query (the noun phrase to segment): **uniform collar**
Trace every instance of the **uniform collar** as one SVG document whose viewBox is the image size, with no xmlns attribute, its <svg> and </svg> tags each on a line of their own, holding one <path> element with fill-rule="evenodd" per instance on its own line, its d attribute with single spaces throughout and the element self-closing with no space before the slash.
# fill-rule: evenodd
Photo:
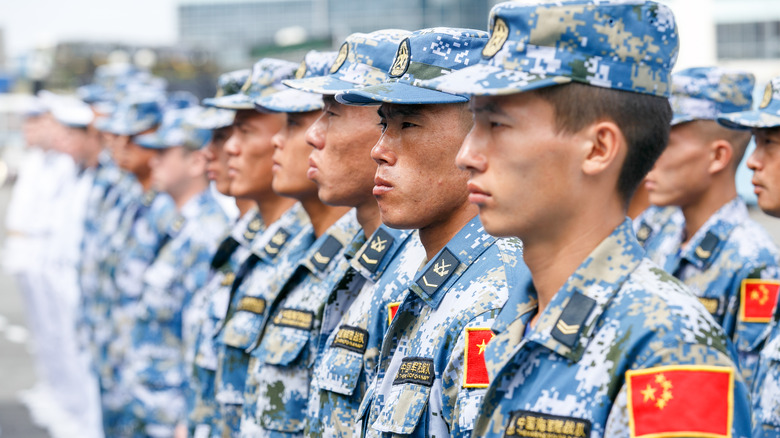
<svg viewBox="0 0 780 438">
<path fill-rule="evenodd" d="M 244 247 L 249 247 L 254 239 L 262 234 L 267 227 L 260 214 L 256 208 L 252 208 L 245 213 L 240 217 L 231 231 L 231 236 Z"/>
<path fill-rule="evenodd" d="M 747 207 L 741 199 L 737 197 L 723 206 L 711 216 L 694 235 L 679 256 L 700 270 L 707 269 L 716 258 L 718 254 L 723 247 L 732 231 L 737 225 L 744 222 L 748 217 Z"/>
<path fill-rule="evenodd" d="M 300 267 L 308 269 L 313 274 L 323 280 L 329 273 L 334 259 L 344 252 L 344 248 L 351 244 L 355 237 L 361 229 L 355 215 L 355 209 L 352 209 L 338 220 L 330 227 L 316 240 L 307 253 L 300 261 Z"/>
<path fill-rule="evenodd" d="M 350 261 L 350 265 L 365 278 L 373 282 L 377 282 L 387 267 L 410 238 L 414 234 L 414 230 L 401 230 L 390 228 L 384 225 L 381 225 L 368 240 L 359 248 Z"/>
<path fill-rule="evenodd" d="M 303 229 L 307 227 L 311 228 L 310 220 L 308 216 L 300 203 L 296 203 L 281 215 L 278 220 L 271 224 L 258 236 L 251 241 L 251 251 L 260 259 L 270 264 L 283 253 L 293 250 L 293 247 L 303 245 L 308 248 L 311 241 L 305 238 L 305 234 L 301 234 Z"/>
<path fill-rule="evenodd" d="M 537 343 L 574 362 L 579 360 L 593 335 L 597 322 L 623 284 L 644 258 L 644 251 L 635 238 L 630 220 L 627 219 L 596 247 L 568 279 L 541 315 L 536 325 L 525 338 L 529 342 Z M 528 294 L 527 300 L 536 299 L 536 293 L 529 278 L 525 285 L 521 285 L 519 291 Z M 531 312 L 526 312 L 526 319 L 530 318 Z"/>
<path fill-rule="evenodd" d="M 435 309 L 439 306 L 446 293 L 457 281 L 473 262 L 477 260 L 482 253 L 495 242 L 495 238 L 486 233 L 477 215 L 459 231 L 434 258 L 428 261 L 421 271 L 417 273 L 410 288 L 412 292 L 419 296 L 425 303 Z"/>
</svg>

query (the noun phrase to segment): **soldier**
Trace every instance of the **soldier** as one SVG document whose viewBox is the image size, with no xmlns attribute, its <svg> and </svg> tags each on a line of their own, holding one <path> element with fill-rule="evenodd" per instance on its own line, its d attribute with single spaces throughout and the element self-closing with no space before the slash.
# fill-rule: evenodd
<svg viewBox="0 0 780 438">
<path fill-rule="evenodd" d="M 207 318 L 201 332 L 201 339 L 197 347 L 195 372 L 199 377 L 200 388 L 196 394 L 195 407 L 192 413 L 190 426 L 202 436 L 208 435 L 219 417 L 219 406 L 215 398 L 214 386 L 218 361 L 214 337 L 221 326 L 227 313 L 232 290 L 241 283 L 239 268 L 250 258 L 252 247 L 269 226 L 290 209 L 294 201 L 276 195 L 271 188 L 271 137 L 282 127 L 282 116 L 261 114 L 256 112 L 249 96 L 240 90 L 250 80 L 259 82 L 249 89 L 254 93 L 261 94 L 281 89 L 280 78 L 288 76 L 295 64 L 289 63 L 270 63 L 256 64 L 254 76 L 250 79 L 250 70 L 242 70 L 221 76 L 217 97 L 203 101 L 216 106 L 207 110 L 211 112 L 232 113 L 231 117 L 218 124 L 227 126 L 214 131 L 215 135 L 225 133 L 226 137 L 219 151 L 214 150 L 216 146 L 214 140 L 209 146 L 217 159 L 209 165 L 210 172 L 214 175 L 217 188 L 235 197 L 237 205 L 250 204 L 253 210 L 245 215 L 254 217 L 242 227 L 237 224 L 232 235 L 234 239 L 231 247 L 241 246 L 229 260 L 228 266 L 221 266 L 210 283 L 218 282 L 218 288 L 209 297 Z M 226 248 L 223 243 L 212 262 L 213 269 L 220 264 L 218 257 L 228 260 L 226 253 L 218 254 Z M 245 96 L 243 102 L 237 103 L 236 94 Z M 217 161 L 224 162 L 224 169 L 218 169 Z M 224 104 L 236 109 L 225 109 L 217 107 Z M 262 204 L 262 210 L 256 210 Z"/>
<path fill-rule="evenodd" d="M 672 112 L 667 99 L 678 40 L 674 17 L 667 7 L 647 1 L 577 1 L 534 4 L 503 3 L 494 7 L 490 15 L 491 37 L 479 64 L 428 83 L 449 91 L 471 93 L 475 125 L 458 155 L 458 165 L 470 171 L 470 200 L 478 206 L 487 230 L 496 235 L 518 235 L 524 242 L 524 259 L 533 277 L 512 286 L 514 303 L 505 305 L 501 323 L 492 327 L 497 334 L 484 353 L 491 378 L 473 436 L 702 436 L 748 437 L 750 428 L 747 389 L 735 363 L 735 354 L 720 327 L 680 282 L 661 270 L 645 256 L 625 215 L 629 197 L 665 146 Z"/>
<path fill-rule="evenodd" d="M 255 201 L 245 198 L 233 198 L 241 216 L 237 222 L 230 227 L 228 235 L 223 239 L 212 258 L 210 277 L 206 286 L 196 294 L 198 300 L 202 300 L 206 314 L 202 315 L 202 321 L 193 352 L 195 356 L 191 383 L 194 398 L 188 405 L 188 418 L 189 436 L 201 436 L 203 428 L 213 423 L 217 408 L 213 388 L 216 359 L 213 346 L 213 337 L 222 317 L 215 309 L 215 302 L 221 302 L 227 308 L 227 296 L 238 269 L 251 253 L 250 246 L 255 237 L 265 231 L 265 225 L 257 210 Z M 195 120 L 196 128 L 212 130 L 211 140 L 204 149 L 207 162 L 206 172 L 208 179 L 212 181 L 217 191 L 227 196 L 231 196 L 230 185 L 232 179 L 228 172 L 228 155 L 224 146 L 231 134 L 236 111 L 216 108 L 207 108 Z M 239 91 L 249 76 L 251 70 L 245 69 L 223 74 L 218 78 L 216 97 L 233 94 Z"/>
<path fill-rule="evenodd" d="M 780 160 L 777 153 L 780 142 L 780 77 L 775 77 L 767 84 L 763 98 L 756 110 L 724 115 L 717 120 L 723 125 L 732 128 L 751 129 L 755 138 L 756 148 L 747 160 L 747 165 L 754 173 L 752 179 L 760 208 L 771 216 L 780 217 Z M 761 351 L 758 367 L 753 377 L 752 401 L 753 411 L 753 437 L 780 437 L 780 398 L 780 325 L 778 321 L 779 315 L 776 299 L 770 305 L 774 312 L 771 331 L 767 343 Z M 765 281 L 765 288 L 776 298 L 780 285 L 776 275 L 769 275 Z"/>
<path fill-rule="evenodd" d="M 370 153 L 378 165 L 373 192 L 378 201 L 382 222 L 392 228 L 417 229 L 425 254 L 425 263 L 403 287 L 408 289 L 384 338 L 377 362 L 376 375 L 357 413 L 365 437 L 400 435 L 425 436 L 469 436 L 488 381 L 481 352 L 492 335 L 489 329 L 508 297 L 508 285 L 521 281 L 521 243 L 515 239 L 496 239 L 486 233 L 477 215 L 477 208 L 469 204 L 466 186 L 467 173 L 455 167 L 455 155 L 472 124 L 466 96 L 446 93 L 419 86 L 420 80 L 458 70 L 478 62 L 481 50 L 488 40 L 485 32 L 468 29 L 434 28 L 414 32 L 399 44 L 385 83 L 336 95 L 336 100 L 348 104 L 378 104 L 382 136 Z"/>
<path fill-rule="evenodd" d="M 767 286 L 762 283 L 766 268 L 776 272 L 778 251 L 765 229 L 749 218 L 746 205 L 737 195 L 735 179 L 738 166 L 750 140 L 750 132 L 722 127 L 716 120 L 719 115 L 750 109 L 754 80 L 753 75 L 742 71 L 719 68 L 691 68 L 673 75 L 671 104 L 674 111 L 669 143 L 646 179 L 651 203 L 661 206 L 679 206 L 684 216 L 683 226 L 676 230 L 667 227 L 644 245 L 649 257 L 688 286 L 721 326 L 737 348 L 742 373 L 748 386 L 766 336 L 764 331 L 773 314 L 776 292 L 765 296 L 761 293 Z"/>
<path fill-rule="evenodd" d="M 314 363 L 304 435 L 309 437 L 332 436 L 359 436 L 359 430 L 354 433 L 357 410 L 369 384 L 375 375 L 376 359 L 393 310 L 399 303 L 407 289 L 397 286 L 411 280 L 424 256 L 417 234 L 411 230 L 396 230 L 381 224 L 377 203 L 372 193 L 376 163 L 370 158 L 370 150 L 378 141 L 381 131 L 376 128 L 380 120 L 375 108 L 343 105 L 334 99 L 336 93 L 381 84 L 386 78 L 399 42 L 410 33 L 393 29 L 364 34 L 358 33 L 348 37 L 342 46 L 343 55 L 326 76 L 284 81 L 290 87 L 321 94 L 325 107 L 323 113 L 307 132 L 307 141 L 314 149 L 310 157 L 309 177 L 318 184 L 318 196 L 327 204 L 353 206 L 365 236 L 372 236 L 355 254 L 349 253 L 343 263 L 350 264 L 326 300 L 320 332 L 321 351 Z M 356 69 L 378 74 L 351 75 Z"/>
<path fill-rule="evenodd" d="M 206 161 L 202 149 L 209 141 L 211 131 L 193 128 L 185 123 L 198 112 L 197 108 L 166 111 L 161 127 L 156 133 L 135 137 L 137 144 L 156 153 L 151 162 L 152 172 L 151 176 L 154 187 L 170 195 L 179 215 L 170 227 L 169 239 L 153 262 L 143 274 L 144 287 L 140 296 L 127 367 L 123 369 L 122 381 L 131 383 L 133 401 L 130 407 L 134 420 L 129 429 L 120 433 L 136 436 L 172 436 L 176 427 L 184 428 L 185 406 L 189 390 L 188 371 L 192 365 L 186 359 L 193 346 L 196 329 L 192 313 L 199 313 L 191 301 L 193 294 L 205 285 L 212 255 L 227 223 L 227 217 L 209 190 L 205 170 Z"/>
<path fill-rule="evenodd" d="M 342 273 L 344 254 L 365 242 L 354 213 L 347 208 L 324 205 L 317 196 L 317 186 L 307 178 L 310 148 L 305 141 L 306 130 L 320 116 L 323 103 L 319 96 L 288 89 L 279 93 L 255 99 L 256 108 L 263 112 L 275 111 L 285 114 L 288 123 L 274 138 L 274 176 L 272 185 L 275 192 L 298 200 L 311 220 L 313 243 L 299 256 L 295 265 L 283 262 L 275 267 L 274 280 L 266 285 L 257 282 L 258 275 L 254 275 L 251 284 L 247 284 L 246 297 L 262 297 L 266 305 L 263 313 L 255 319 L 256 328 L 249 335 L 254 341 L 246 351 L 251 351 L 244 380 L 243 411 L 239 431 L 242 436 L 259 436 L 299 434 L 303 426 L 311 369 L 319 344 L 318 336 L 321 325 L 324 299 Z M 297 77 L 322 76 L 333 65 L 336 52 L 308 52 L 297 72 Z"/>
</svg>

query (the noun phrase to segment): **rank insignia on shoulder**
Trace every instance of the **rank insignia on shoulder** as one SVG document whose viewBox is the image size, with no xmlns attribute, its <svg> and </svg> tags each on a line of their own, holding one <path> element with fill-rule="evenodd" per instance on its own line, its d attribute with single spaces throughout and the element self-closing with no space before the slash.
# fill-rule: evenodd
<svg viewBox="0 0 780 438">
<path fill-rule="evenodd" d="M 647 224 L 646 223 L 642 223 L 640 227 L 637 231 L 636 236 L 640 244 L 643 244 L 647 241 L 650 236 L 652 232 L 652 228 Z"/>
<path fill-rule="evenodd" d="M 262 227 L 262 221 L 259 217 L 255 217 L 254 219 L 250 221 L 248 225 L 246 230 L 243 235 L 248 241 L 252 241 L 256 236 Z"/>
<path fill-rule="evenodd" d="M 180 232 L 184 225 L 185 221 L 186 220 L 182 217 L 178 217 L 172 224 L 171 228 L 174 233 L 176 233 Z"/>
<path fill-rule="evenodd" d="M 239 311 L 246 311 L 257 314 L 263 314 L 266 308 L 266 302 L 264 299 L 255 297 L 243 297 L 239 302 L 237 309 Z"/>
<path fill-rule="evenodd" d="M 591 429 L 591 422 L 587 420 L 572 417 L 546 414 L 523 410 L 510 412 L 510 419 L 506 427 L 504 437 L 535 437 L 537 436 L 551 438 L 585 438 L 590 437 Z"/>
<path fill-rule="evenodd" d="M 574 292 L 566 306 L 563 310 L 551 333 L 552 337 L 568 347 L 573 348 L 577 343 L 579 339 L 579 334 L 589 315 L 596 304 L 595 300 L 586 296 L 579 292 Z"/>
<path fill-rule="evenodd" d="M 484 355 L 485 349 L 487 345 L 494 336 L 490 328 L 484 327 L 466 328 L 464 367 L 464 381 L 463 386 L 469 388 L 486 388 L 489 384 L 489 377 L 486 366 Z"/>
<path fill-rule="evenodd" d="M 720 240 L 716 235 L 711 232 L 707 232 L 707 233 L 695 250 L 695 255 L 700 259 L 704 261 L 708 259 L 712 256 L 712 252 L 717 246 Z"/>
<path fill-rule="evenodd" d="M 718 311 L 720 303 L 719 299 L 713 298 L 697 297 L 699 301 L 705 308 L 710 314 L 715 315 Z"/>
<path fill-rule="evenodd" d="M 341 348 L 356 352 L 360 354 L 364 354 L 366 350 L 369 337 L 369 333 L 365 330 L 361 328 L 347 325 L 342 325 L 339 329 L 331 345 L 332 347 Z"/>
<path fill-rule="evenodd" d="M 343 245 L 333 236 L 328 236 L 326 240 L 314 254 L 311 258 L 312 263 L 319 271 L 324 271 L 330 263 L 333 257 L 342 249 Z"/>
<path fill-rule="evenodd" d="M 394 302 L 387 304 L 387 306 L 388 326 L 392 324 L 392 321 L 396 315 L 398 310 L 401 303 L 402 302 Z"/>
<path fill-rule="evenodd" d="M 430 296 L 437 291 L 439 287 L 451 277 L 459 265 L 459 261 L 449 250 L 445 248 L 434 262 L 416 282 L 419 287 Z"/>
<path fill-rule="evenodd" d="M 299 329 L 309 330 L 313 327 L 314 313 L 307 310 L 301 310 L 289 308 L 281 309 L 274 317 L 273 323 L 278 326 L 284 326 Z"/>
<path fill-rule="evenodd" d="M 369 244 L 365 248 L 363 253 L 359 259 L 359 263 L 371 272 L 375 272 L 379 265 L 379 264 L 393 243 L 394 239 L 389 233 L 380 228 L 375 233 Z"/>
<path fill-rule="evenodd" d="M 146 192 L 145 192 L 143 196 L 142 203 L 145 207 L 147 207 L 151 206 L 153 202 L 157 195 L 157 192 L 154 190 L 150 190 Z"/>
<path fill-rule="evenodd" d="M 409 357 L 403 359 L 392 385 L 407 383 L 411 383 L 431 387 L 435 378 L 435 374 L 433 360 L 429 358 Z"/>
<path fill-rule="evenodd" d="M 224 276 L 220 286 L 224 286 L 223 287 L 231 286 L 233 282 L 235 279 L 235 274 L 232 272 L 227 272 Z"/>
<path fill-rule="evenodd" d="M 780 290 L 780 281 L 776 280 L 752 279 L 744 279 L 741 284 L 740 297 L 740 319 L 745 322 L 766 323 L 771 321 L 778 303 L 778 293 Z"/>
<path fill-rule="evenodd" d="M 223 241 L 216 250 L 215 254 L 212 259 L 211 264 L 211 268 L 215 270 L 221 267 L 226 264 L 239 245 L 239 243 L 232 237 L 228 235 Z"/>
<path fill-rule="evenodd" d="M 282 228 L 279 228 L 269 241 L 264 248 L 265 253 L 271 258 L 276 257 L 281 249 L 286 243 L 290 236 L 289 232 Z"/>
<path fill-rule="evenodd" d="M 729 437 L 731 432 L 734 377 L 732 368 L 727 367 L 687 365 L 663 366 L 639 370 L 626 371 L 626 378 L 630 432 L 632 437 L 667 437 L 688 436 Z"/>
</svg>

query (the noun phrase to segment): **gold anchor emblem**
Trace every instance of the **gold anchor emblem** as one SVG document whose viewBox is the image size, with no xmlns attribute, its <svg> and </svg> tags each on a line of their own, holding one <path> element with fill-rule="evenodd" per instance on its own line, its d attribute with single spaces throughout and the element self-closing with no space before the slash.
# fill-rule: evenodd
<svg viewBox="0 0 780 438">
<path fill-rule="evenodd" d="M 406 71 L 408 67 L 410 55 L 409 40 L 405 39 L 399 46 L 397 54 L 394 62 L 390 70 L 389 75 L 395 77 L 402 76 Z"/>
<path fill-rule="evenodd" d="M 440 262 L 434 265 L 434 272 L 440 276 L 441 277 L 443 277 L 449 273 L 449 268 L 453 265 L 449 264 L 446 264 L 446 263 L 443 258 Z"/>
<path fill-rule="evenodd" d="M 501 49 L 508 38 L 509 34 L 509 29 L 505 21 L 500 18 L 496 18 L 490 38 L 482 51 L 482 55 L 486 58 L 491 58 Z"/>
<path fill-rule="evenodd" d="M 348 52 L 348 43 L 345 42 L 341 47 L 338 54 L 336 59 L 330 69 L 330 73 L 334 73 L 338 71 L 341 66 L 343 65 L 347 58 Z"/>
<path fill-rule="evenodd" d="M 375 251 L 377 252 L 381 252 L 385 250 L 385 246 L 387 242 L 387 240 L 382 240 L 381 237 L 377 236 L 377 238 L 370 244 L 370 248 Z"/>
</svg>

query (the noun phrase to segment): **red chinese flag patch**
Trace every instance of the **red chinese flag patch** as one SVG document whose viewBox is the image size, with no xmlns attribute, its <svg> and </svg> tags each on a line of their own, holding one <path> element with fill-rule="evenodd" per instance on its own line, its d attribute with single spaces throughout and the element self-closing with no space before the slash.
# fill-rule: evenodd
<svg viewBox="0 0 780 438">
<path fill-rule="evenodd" d="M 741 285 L 741 293 L 740 316 L 743 322 L 755 322 L 766 323 L 771 321 L 778 301 L 778 292 L 780 289 L 780 281 L 775 280 L 753 279 L 744 279 Z"/>
<path fill-rule="evenodd" d="M 399 302 L 395 302 L 393 303 L 389 303 L 387 306 L 388 322 L 388 326 L 391 324 L 396 314 L 401 303 Z"/>
<path fill-rule="evenodd" d="M 464 387 L 471 388 L 486 388 L 489 384 L 489 378 L 484 357 L 484 352 L 487 345 L 494 336 L 493 332 L 488 328 L 476 327 L 478 328 L 466 328 L 466 343 L 464 363 Z"/>
<path fill-rule="evenodd" d="M 647 437 L 671 437 L 686 436 L 709 437 L 727 437 L 731 435 L 734 375 L 732 368 L 712 366 L 663 366 L 648 369 L 628 371 L 626 375 L 628 394 L 628 408 L 632 438 Z"/>
</svg>

